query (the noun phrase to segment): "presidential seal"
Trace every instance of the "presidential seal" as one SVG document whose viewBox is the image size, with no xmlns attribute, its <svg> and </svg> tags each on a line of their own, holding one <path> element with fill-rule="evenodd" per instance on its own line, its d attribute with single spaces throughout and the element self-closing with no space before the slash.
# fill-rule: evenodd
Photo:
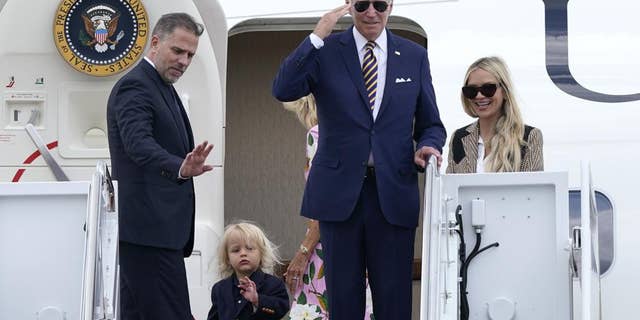
<svg viewBox="0 0 640 320">
<path fill-rule="evenodd" d="M 143 55 L 148 33 L 148 16 L 141 0 L 61 0 L 55 15 L 53 33 L 55 44 L 60 54 L 70 66 L 79 71 L 94 76 L 108 76 L 121 72 L 134 64 Z"/>
</svg>

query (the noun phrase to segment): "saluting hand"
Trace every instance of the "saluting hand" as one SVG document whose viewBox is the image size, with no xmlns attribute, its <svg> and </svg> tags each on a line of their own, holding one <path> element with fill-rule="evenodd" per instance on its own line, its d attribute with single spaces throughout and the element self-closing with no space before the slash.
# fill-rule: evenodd
<svg viewBox="0 0 640 320">
<path fill-rule="evenodd" d="M 183 162 L 181 168 L 180 175 L 185 178 L 193 177 L 194 176 L 198 176 L 205 172 L 213 170 L 213 166 L 205 164 L 206 159 L 213 148 L 213 145 L 208 143 L 208 141 L 204 141 L 204 142 L 196 146 L 192 152 L 188 153 Z"/>
<path fill-rule="evenodd" d="M 340 18 L 344 16 L 348 13 L 351 6 L 351 1 L 347 1 L 345 4 L 323 15 L 317 24 L 313 32 L 314 34 L 324 40 L 332 31 Z"/>
</svg>

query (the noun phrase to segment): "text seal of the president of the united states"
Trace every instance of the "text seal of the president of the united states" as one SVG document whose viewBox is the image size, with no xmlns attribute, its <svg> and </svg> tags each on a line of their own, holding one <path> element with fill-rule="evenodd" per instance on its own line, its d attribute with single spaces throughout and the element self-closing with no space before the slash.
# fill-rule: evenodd
<svg viewBox="0 0 640 320">
<path fill-rule="evenodd" d="M 78 71 L 94 76 L 109 76 L 120 72 L 131 66 L 143 55 L 148 33 L 148 16 L 141 0 L 61 0 L 55 14 L 53 31 L 54 41 L 58 50 L 67 63 Z"/>
</svg>

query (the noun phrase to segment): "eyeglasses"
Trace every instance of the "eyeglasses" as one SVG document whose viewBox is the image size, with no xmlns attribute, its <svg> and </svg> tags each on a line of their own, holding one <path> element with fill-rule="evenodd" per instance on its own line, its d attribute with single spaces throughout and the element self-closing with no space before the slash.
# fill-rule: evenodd
<svg viewBox="0 0 640 320">
<path fill-rule="evenodd" d="M 474 99 L 479 91 L 483 96 L 488 97 L 493 97 L 497 90 L 498 85 L 494 83 L 486 83 L 480 86 L 466 86 L 462 87 L 462 92 L 465 97 L 469 99 Z"/>
<path fill-rule="evenodd" d="M 354 3 L 354 9 L 358 12 L 363 12 L 367 10 L 370 6 L 370 4 L 373 4 L 373 6 L 376 11 L 381 13 L 386 11 L 389 5 L 386 1 L 372 1 L 374 2 L 366 1 L 358 1 Z"/>
</svg>

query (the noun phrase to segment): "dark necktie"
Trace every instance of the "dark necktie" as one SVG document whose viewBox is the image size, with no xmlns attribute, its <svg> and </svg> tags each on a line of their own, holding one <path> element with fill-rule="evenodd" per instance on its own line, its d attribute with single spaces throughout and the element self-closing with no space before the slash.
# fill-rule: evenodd
<svg viewBox="0 0 640 320">
<path fill-rule="evenodd" d="M 365 46 L 365 54 L 363 60 L 363 64 L 362 69 L 367 96 L 369 100 L 369 106 L 372 112 L 373 111 L 375 104 L 377 88 L 377 61 L 374 55 L 373 50 L 377 44 L 373 41 L 369 41 Z"/>
<path fill-rule="evenodd" d="M 175 90 L 172 86 L 169 86 L 169 91 L 172 98 L 173 102 L 170 108 L 173 114 L 181 136 L 186 146 L 190 145 L 189 144 L 186 127 L 185 121 L 185 117 L 183 115 L 182 108 L 180 103 L 178 99 L 179 99 Z"/>
</svg>

